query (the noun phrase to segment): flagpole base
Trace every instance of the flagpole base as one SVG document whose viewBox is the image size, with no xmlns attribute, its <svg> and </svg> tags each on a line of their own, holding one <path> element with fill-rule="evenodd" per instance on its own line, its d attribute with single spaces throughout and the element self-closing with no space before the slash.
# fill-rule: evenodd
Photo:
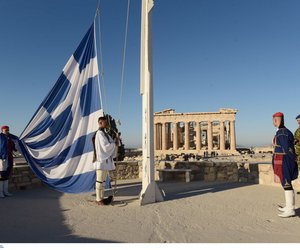
<svg viewBox="0 0 300 250">
<path fill-rule="evenodd" d="M 157 202 L 161 202 L 164 201 L 164 196 L 161 189 L 160 189 L 155 181 L 152 181 L 148 186 L 145 191 L 142 191 L 140 195 L 140 205 L 144 205 L 153 203 Z"/>
</svg>

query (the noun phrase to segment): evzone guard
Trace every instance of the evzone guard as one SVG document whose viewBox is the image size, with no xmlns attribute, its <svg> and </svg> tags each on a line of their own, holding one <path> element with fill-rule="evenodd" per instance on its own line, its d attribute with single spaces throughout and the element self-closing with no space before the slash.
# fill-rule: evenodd
<svg viewBox="0 0 300 250">
<path fill-rule="evenodd" d="M 297 159 L 295 151 L 294 142 L 294 136 L 292 132 L 285 127 L 284 122 L 284 113 L 278 112 L 273 115 L 273 123 L 277 130 L 276 134 L 273 139 L 274 152 L 272 161 L 273 165 L 275 182 L 279 183 L 280 182 L 284 190 L 285 194 L 285 201 L 286 203 L 284 207 L 279 207 L 278 209 L 281 213 L 277 216 L 284 218 L 295 216 L 295 195 L 292 183 L 292 181 L 298 178 L 298 170 Z"/>
<path fill-rule="evenodd" d="M 96 192 L 96 203 L 99 205 L 108 205 L 112 202 L 113 196 L 109 196 L 108 198 L 104 199 L 104 195 L 107 177 L 109 176 L 109 171 L 115 170 L 115 164 L 113 159 L 117 156 L 117 152 L 119 144 L 119 138 L 117 134 L 115 135 L 117 136 L 115 140 L 112 139 L 110 135 L 106 131 L 108 128 L 108 123 L 106 117 L 101 117 L 98 119 L 99 129 L 95 135 L 93 139 L 94 149 L 94 166 L 96 170 L 96 186 L 95 184 Z"/>
<path fill-rule="evenodd" d="M 9 133 L 9 127 L 7 126 L 3 126 L 1 127 L 0 140 L 0 198 L 4 198 L 10 196 L 12 196 L 12 194 L 8 192 L 8 182 L 12 172 L 13 166 L 13 151 L 17 151 L 13 139 L 17 139 L 17 137 Z"/>
</svg>

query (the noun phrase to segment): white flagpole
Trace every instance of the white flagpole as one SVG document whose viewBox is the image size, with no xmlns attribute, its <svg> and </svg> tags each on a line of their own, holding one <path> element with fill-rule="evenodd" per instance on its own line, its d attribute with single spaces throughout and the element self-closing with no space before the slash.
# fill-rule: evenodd
<svg viewBox="0 0 300 250">
<path fill-rule="evenodd" d="M 153 0 L 142 0 L 141 27 L 141 63 L 140 74 L 142 102 L 142 124 L 143 128 L 142 135 L 143 157 L 143 166 L 142 189 L 140 196 L 141 205 L 143 205 L 160 201 L 163 201 L 163 196 L 155 181 L 154 152 L 154 146 L 153 133 L 154 129 L 153 112 L 153 89 L 152 66 L 152 21 L 151 14 L 154 4 Z"/>
</svg>

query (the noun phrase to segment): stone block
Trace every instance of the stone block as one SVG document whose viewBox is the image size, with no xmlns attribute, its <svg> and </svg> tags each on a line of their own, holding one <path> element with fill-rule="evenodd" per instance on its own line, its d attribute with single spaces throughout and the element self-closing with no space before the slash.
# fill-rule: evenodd
<svg viewBox="0 0 300 250">
<path fill-rule="evenodd" d="M 265 172 L 267 173 L 260 173 L 259 178 L 259 184 L 266 185 L 273 185 L 274 183 L 274 175 L 269 174 L 271 173 Z"/>
<path fill-rule="evenodd" d="M 217 175 L 217 180 L 227 180 L 228 179 L 228 175 L 224 173 L 220 172 L 218 172 Z"/>
<path fill-rule="evenodd" d="M 22 179 L 22 183 L 25 183 L 30 182 L 30 178 L 27 176 L 23 176 Z"/>
<path fill-rule="evenodd" d="M 35 178 L 31 180 L 31 183 L 35 184 L 36 183 L 41 183 L 41 180 L 37 178 Z"/>
<path fill-rule="evenodd" d="M 20 174 L 14 174 L 13 173 L 12 178 L 16 178 L 21 177 L 23 176 Z"/>
<path fill-rule="evenodd" d="M 259 172 L 266 172 L 273 171 L 272 165 L 270 164 L 258 164 L 258 168 Z"/>
<path fill-rule="evenodd" d="M 211 173 L 207 175 L 204 175 L 204 180 L 207 181 L 215 181 L 217 176 L 216 177 L 216 173 Z"/>
<path fill-rule="evenodd" d="M 238 171 L 238 169 L 239 168 L 235 167 L 232 169 L 233 173 L 236 173 L 237 175 Z"/>
<path fill-rule="evenodd" d="M 239 182 L 243 183 L 247 183 L 248 182 L 248 178 L 243 177 L 239 177 Z"/>
<path fill-rule="evenodd" d="M 217 168 L 213 167 L 210 167 L 209 170 L 210 173 L 216 173 L 217 172 Z"/>
<path fill-rule="evenodd" d="M 249 164 L 250 173 L 251 172 L 258 172 L 259 171 L 258 168 L 258 164 Z"/>
<path fill-rule="evenodd" d="M 228 177 L 228 181 L 238 182 L 239 178 L 237 174 L 235 174 L 233 175 Z"/>
<path fill-rule="evenodd" d="M 201 166 L 206 167 L 213 167 L 214 165 L 214 163 L 212 162 L 201 162 Z"/>
</svg>

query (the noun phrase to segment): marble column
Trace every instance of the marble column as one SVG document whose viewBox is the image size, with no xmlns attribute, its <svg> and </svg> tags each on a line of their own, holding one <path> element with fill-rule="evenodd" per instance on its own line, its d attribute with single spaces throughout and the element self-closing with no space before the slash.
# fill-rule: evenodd
<svg viewBox="0 0 300 250">
<path fill-rule="evenodd" d="M 220 121 L 220 150 L 225 150 L 225 134 L 224 121 Z"/>
<path fill-rule="evenodd" d="M 178 126 L 177 122 L 174 123 L 173 132 L 173 150 L 177 150 L 178 148 Z"/>
<path fill-rule="evenodd" d="M 157 135 L 156 137 L 157 139 L 156 144 L 157 142 L 157 149 L 160 150 L 161 150 L 161 135 L 160 137 L 161 133 L 161 126 L 159 122 L 156 127 L 156 131 Z"/>
<path fill-rule="evenodd" d="M 235 151 L 236 149 L 236 142 L 235 127 L 235 121 L 230 121 L 230 147 L 231 151 Z"/>
<path fill-rule="evenodd" d="M 184 143 L 185 147 L 185 150 L 189 150 L 190 146 L 189 148 L 189 122 L 185 122 L 185 145 Z"/>
<path fill-rule="evenodd" d="M 157 136 L 157 149 L 160 150 L 161 150 L 160 137 L 160 124 L 158 123 L 156 127 L 156 131 L 157 135 L 156 138 Z"/>
<path fill-rule="evenodd" d="M 196 122 L 196 150 L 201 150 L 201 124 L 198 122 Z"/>
<path fill-rule="evenodd" d="M 169 143 L 168 145 L 169 131 L 168 129 L 170 127 L 168 125 L 170 124 L 166 123 L 165 124 L 165 149 L 168 149 Z"/>
<path fill-rule="evenodd" d="M 207 137 L 208 145 L 208 151 L 212 151 L 213 147 L 213 135 L 212 126 L 212 122 L 210 121 L 208 121 Z"/>
<path fill-rule="evenodd" d="M 162 150 L 166 150 L 166 145 L 167 147 L 166 142 L 167 137 L 166 134 L 166 123 L 163 122 L 162 125 Z"/>
<path fill-rule="evenodd" d="M 167 123 L 167 148 L 168 150 L 171 146 L 172 134 L 171 127 L 171 123 Z"/>
<path fill-rule="evenodd" d="M 154 150 L 157 150 L 157 124 L 154 124 Z"/>
</svg>

